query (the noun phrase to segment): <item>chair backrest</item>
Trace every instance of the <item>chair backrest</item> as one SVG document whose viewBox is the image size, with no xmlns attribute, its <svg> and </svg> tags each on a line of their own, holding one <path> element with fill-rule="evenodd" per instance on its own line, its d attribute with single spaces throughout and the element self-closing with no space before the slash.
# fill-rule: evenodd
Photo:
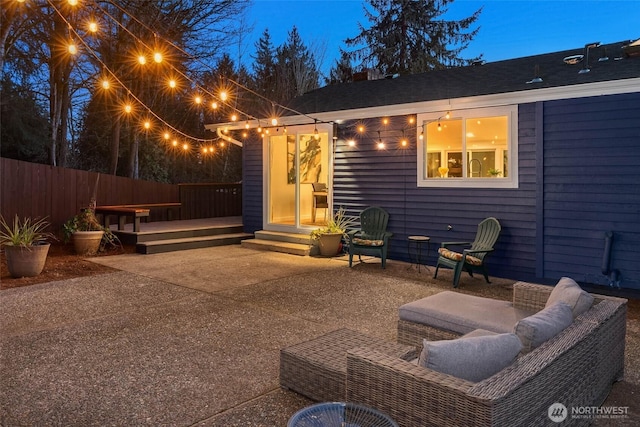
<svg viewBox="0 0 640 427">
<path fill-rule="evenodd" d="M 314 195 L 315 201 L 315 208 L 328 208 L 328 198 L 326 194 L 322 195 L 318 195 Z M 327 190 L 327 187 L 325 183 L 313 182 L 312 184 L 314 192 L 322 192 Z"/>
<path fill-rule="evenodd" d="M 493 217 L 488 217 L 479 223 L 475 239 L 472 245 L 471 250 L 493 249 L 493 247 L 498 238 L 501 231 L 501 226 L 498 220 Z M 480 254 L 473 254 L 478 258 L 483 259 L 486 253 L 479 253 Z"/>
<path fill-rule="evenodd" d="M 383 209 L 376 207 L 368 207 L 361 212 L 360 217 L 361 230 L 364 238 L 380 240 L 386 231 L 389 217 L 388 213 Z"/>
<path fill-rule="evenodd" d="M 315 182 L 313 182 L 312 185 L 313 187 L 313 191 L 326 191 L 327 187 L 325 183 Z"/>
</svg>

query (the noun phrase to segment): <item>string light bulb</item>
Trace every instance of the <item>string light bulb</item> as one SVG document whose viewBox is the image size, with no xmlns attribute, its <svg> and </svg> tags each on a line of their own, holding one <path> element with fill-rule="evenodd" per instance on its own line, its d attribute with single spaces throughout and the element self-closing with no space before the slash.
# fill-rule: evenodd
<svg viewBox="0 0 640 427">
<path fill-rule="evenodd" d="M 158 52 L 155 52 L 153 56 L 154 60 L 154 62 L 158 63 L 158 64 L 162 62 L 163 61 L 163 57 L 162 53 Z"/>
<path fill-rule="evenodd" d="M 131 113 L 133 109 L 131 105 L 132 104 L 126 104 L 124 107 L 125 114 L 126 113 Z"/>
<path fill-rule="evenodd" d="M 385 148 L 384 142 L 383 142 L 381 138 L 380 131 L 378 131 L 378 133 L 379 139 L 377 144 L 377 148 L 380 149 L 380 150 Z"/>
<path fill-rule="evenodd" d="M 196 95 L 194 99 L 194 102 L 199 105 L 200 104 L 202 103 L 202 97 L 200 95 Z"/>
<path fill-rule="evenodd" d="M 189 145 L 186 143 L 184 143 L 182 147 L 185 151 L 189 149 Z"/>
<path fill-rule="evenodd" d="M 174 139 L 172 142 L 172 145 L 175 147 L 177 147 L 178 143 L 178 141 Z"/>
<path fill-rule="evenodd" d="M 211 108 L 215 110 L 218 108 L 218 103 L 214 101 L 211 104 Z"/>
<path fill-rule="evenodd" d="M 222 101 L 226 101 L 228 98 L 228 94 L 225 90 L 221 91 L 219 96 Z"/>
<path fill-rule="evenodd" d="M 73 7 L 77 6 L 78 4 L 78 0 L 68 0 L 68 4 Z"/>
<path fill-rule="evenodd" d="M 440 121 L 438 121 L 437 127 L 437 131 L 440 132 L 442 131 L 442 129 Z"/>
<path fill-rule="evenodd" d="M 405 136 L 404 129 L 402 132 L 402 137 L 400 141 L 401 148 L 402 147 L 407 147 L 408 143 L 408 142 Z"/>
<path fill-rule="evenodd" d="M 271 119 L 271 122 L 272 126 L 277 126 L 278 122 L 277 117 L 276 119 L 275 117 Z"/>
<path fill-rule="evenodd" d="M 109 80 L 107 78 L 103 78 L 101 82 L 101 87 L 105 90 L 106 90 L 110 89 L 111 85 Z"/>
<path fill-rule="evenodd" d="M 89 21 L 88 28 L 89 32 L 94 33 L 96 33 L 98 30 L 98 25 L 95 21 L 91 21 L 90 23 Z"/>
<path fill-rule="evenodd" d="M 147 61 L 146 57 L 143 55 L 139 55 L 137 59 L 139 64 L 141 65 L 145 65 Z"/>
<path fill-rule="evenodd" d="M 171 137 L 170 136 L 169 132 L 165 132 L 163 136 L 165 140 L 167 140 Z"/>
<path fill-rule="evenodd" d="M 235 120 L 236 122 L 238 118 L 237 114 L 233 113 L 231 116 L 231 121 L 235 122 Z"/>
<path fill-rule="evenodd" d="M 175 88 L 177 87 L 177 83 L 175 79 L 170 79 L 168 83 L 170 88 L 174 89 Z"/>
<path fill-rule="evenodd" d="M 146 130 L 149 130 L 151 128 L 151 124 L 149 120 L 146 120 L 143 125 Z"/>
<path fill-rule="evenodd" d="M 450 117 L 450 113 L 448 110 L 445 116 L 446 119 L 450 119 L 451 115 Z"/>
<path fill-rule="evenodd" d="M 71 43 L 68 46 L 68 52 L 72 55 L 74 55 L 78 53 L 78 50 L 76 45 L 72 42 L 69 42 Z"/>
</svg>

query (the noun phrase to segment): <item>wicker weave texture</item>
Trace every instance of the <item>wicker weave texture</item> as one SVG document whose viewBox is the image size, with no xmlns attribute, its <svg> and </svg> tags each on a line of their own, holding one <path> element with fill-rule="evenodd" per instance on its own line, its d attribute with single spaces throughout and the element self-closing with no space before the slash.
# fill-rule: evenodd
<svg viewBox="0 0 640 427">
<path fill-rule="evenodd" d="M 339 329 L 314 339 L 281 349 L 280 354 L 280 387 L 290 389 L 306 396 L 315 401 L 334 401 L 344 400 L 347 358 L 346 354 L 348 350 L 360 347 L 368 347 L 375 348 L 398 359 L 408 359 L 416 357 L 416 348 L 376 338 L 348 329 Z"/>
<path fill-rule="evenodd" d="M 564 404 L 567 408 L 582 406 L 599 406 L 609 393 L 613 382 L 622 378 L 624 366 L 624 348 L 626 328 L 626 299 L 596 296 L 595 303 L 587 312 L 579 316 L 568 328 L 533 351 L 521 357 L 509 367 L 489 378 L 477 383 L 472 383 L 411 364 L 369 349 L 358 349 L 348 352 L 347 373 L 347 400 L 375 407 L 391 415 L 401 427 L 444 426 L 545 426 L 550 424 L 547 411 L 550 405 L 557 402 Z M 538 307 L 542 297 L 535 294 L 535 285 L 526 284 L 517 298 L 530 308 Z M 562 425 L 586 425 L 591 420 L 574 418 L 566 420 Z M 418 337 L 404 338 L 413 343 Z"/>
</svg>

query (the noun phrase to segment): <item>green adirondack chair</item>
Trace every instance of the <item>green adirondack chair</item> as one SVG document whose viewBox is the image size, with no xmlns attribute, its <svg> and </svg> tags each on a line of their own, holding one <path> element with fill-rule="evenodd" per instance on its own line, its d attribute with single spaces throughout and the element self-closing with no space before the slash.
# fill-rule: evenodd
<svg viewBox="0 0 640 427">
<path fill-rule="evenodd" d="M 442 242 L 438 251 L 439 255 L 435 271 L 434 278 L 436 278 L 439 266 L 445 266 L 454 269 L 453 282 L 453 287 L 457 288 L 459 283 L 460 275 L 463 269 L 473 276 L 473 270 L 480 270 L 483 274 L 486 281 L 490 284 L 486 268 L 485 259 L 488 254 L 494 250 L 493 246 L 497 240 L 501 230 L 501 226 L 499 222 L 496 218 L 490 217 L 485 219 L 479 224 L 476 236 L 474 242 Z M 454 246 L 470 246 L 469 250 L 464 248 L 462 252 L 455 252 L 448 248 Z"/>
<path fill-rule="evenodd" d="M 361 263 L 362 262 L 361 255 L 373 255 L 381 258 L 382 268 L 385 268 L 389 239 L 393 233 L 386 231 L 389 215 L 385 210 L 377 207 L 368 207 L 361 212 L 360 217 L 360 229 L 348 232 L 349 243 L 349 266 L 352 266 L 353 257 L 356 253 Z"/>
</svg>

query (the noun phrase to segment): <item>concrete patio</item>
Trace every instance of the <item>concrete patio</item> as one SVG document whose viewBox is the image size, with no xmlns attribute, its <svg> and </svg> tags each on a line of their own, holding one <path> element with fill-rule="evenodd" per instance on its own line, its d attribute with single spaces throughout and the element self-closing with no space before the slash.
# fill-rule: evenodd
<svg viewBox="0 0 640 427">
<path fill-rule="evenodd" d="M 92 260 L 121 270 L 114 273 L 5 290 L 0 293 L 0 426 L 283 426 L 296 410 L 313 403 L 300 395 L 280 389 L 278 381 L 279 349 L 342 327 L 346 327 L 393 341 L 399 305 L 451 288 L 451 272 L 445 269 L 435 281 L 429 271 L 409 269 L 406 263 L 389 261 L 386 270 L 380 269 L 379 259 L 349 268 L 345 258 L 314 258 L 251 250 L 236 245 L 151 255 L 131 254 L 96 258 Z M 595 425 L 638 425 L 640 418 L 640 324 L 637 313 L 628 319 L 625 380 L 615 385 L 605 405 L 629 407 L 629 418 L 614 421 L 596 420 Z M 488 286 L 482 277 L 462 277 L 460 292 L 510 300 L 512 280 L 496 279 Z"/>
</svg>

